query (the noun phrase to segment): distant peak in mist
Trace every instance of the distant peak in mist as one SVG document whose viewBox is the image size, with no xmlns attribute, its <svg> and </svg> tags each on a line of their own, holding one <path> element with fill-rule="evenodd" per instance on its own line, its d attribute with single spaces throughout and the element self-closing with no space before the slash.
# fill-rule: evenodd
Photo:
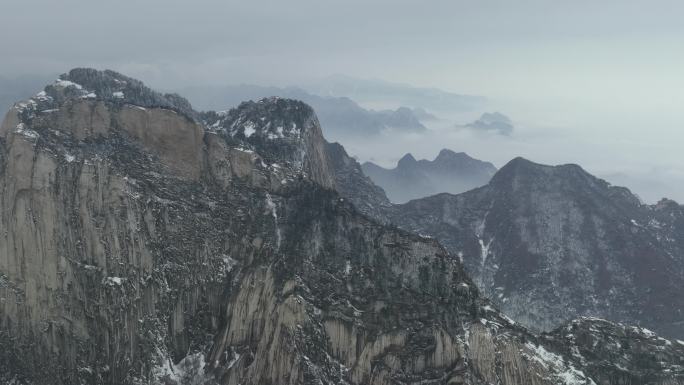
<svg viewBox="0 0 684 385">
<path fill-rule="evenodd" d="M 391 201 L 396 202 L 405 202 L 412 199 L 420 198 L 445 192 L 454 194 L 466 191 L 486 184 L 497 170 L 493 164 L 473 158 L 463 152 L 457 152 L 447 149 L 442 149 L 433 161 L 424 159 L 418 160 L 410 153 L 405 154 L 398 162 L 396 167 L 392 169 L 387 169 L 368 161 L 362 165 L 363 171 L 375 183 L 384 189 Z"/>
<path fill-rule="evenodd" d="M 424 109 L 440 113 L 460 111 L 471 111 L 481 108 L 486 103 L 487 99 L 481 96 L 461 94 L 430 87 L 421 87 L 403 83 L 398 83 L 375 79 L 363 79 L 341 74 L 337 74 L 318 79 L 304 86 L 306 90 L 315 94 L 329 96 L 347 96 L 362 104 L 377 106 L 394 109 L 401 106 Z"/>
<path fill-rule="evenodd" d="M 480 118 L 463 126 L 466 128 L 478 131 L 495 133 L 501 135 L 509 136 L 513 133 L 514 127 L 513 123 L 509 117 L 499 112 L 484 112 Z"/>
</svg>

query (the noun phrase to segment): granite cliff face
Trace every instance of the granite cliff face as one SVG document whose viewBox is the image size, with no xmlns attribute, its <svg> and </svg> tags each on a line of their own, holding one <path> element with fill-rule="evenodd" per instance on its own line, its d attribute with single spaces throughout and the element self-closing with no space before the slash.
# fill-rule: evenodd
<svg viewBox="0 0 684 385">
<path fill-rule="evenodd" d="M 0 382 L 16 384 L 429 384 L 624 384 L 623 377 L 593 377 L 600 366 L 601 373 L 618 373 L 625 360 L 584 348 L 589 337 L 562 332 L 538 337 L 504 317 L 480 296 L 458 260 L 450 256 L 436 241 L 380 224 L 359 213 L 354 203 L 334 190 L 340 179 L 333 170 L 352 168 L 332 162 L 314 114 L 305 104 L 279 98 L 244 104 L 227 113 L 197 113 L 179 96 L 158 94 L 136 81 L 113 72 L 76 69 L 32 99 L 14 106 L 3 123 L 0 135 L 0 227 Z M 651 384 L 683 384 L 682 344 L 648 337 L 651 342 L 640 344 L 643 354 L 658 353 L 658 366 L 637 360 L 626 370 L 629 375 L 647 373 Z M 598 345 L 623 337 L 618 326 L 601 326 Z M 585 320 L 593 337 L 591 325 L 605 321 Z"/>
<path fill-rule="evenodd" d="M 487 186 L 458 195 L 443 194 L 395 207 L 392 220 L 408 229 L 435 236 L 455 255 L 459 256 L 478 285 L 506 314 L 528 326 L 549 330 L 572 318 L 583 315 L 600 317 L 632 324 L 639 324 L 675 338 L 684 337 L 684 300 L 679 293 L 684 285 L 684 233 L 682 207 L 673 201 L 664 200 L 653 206 L 641 204 L 627 189 L 613 186 L 589 174 L 576 165 L 544 166 L 518 158 L 503 167 Z"/>
</svg>

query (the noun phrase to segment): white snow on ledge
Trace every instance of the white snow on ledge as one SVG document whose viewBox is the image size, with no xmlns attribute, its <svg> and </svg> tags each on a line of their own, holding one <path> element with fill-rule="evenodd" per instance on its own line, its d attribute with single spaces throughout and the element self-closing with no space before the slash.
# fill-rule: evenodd
<svg viewBox="0 0 684 385">
<path fill-rule="evenodd" d="M 524 346 L 532 352 L 532 354 L 529 358 L 537 362 L 545 368 L 558 379 L 558 384 L 573 385 L 596 385 L 593 380 L 585 376 L 583 372 L 576 369 L 564 361 L 562 357 L 554 353 L 547 351 L 542 345 L 536 346 L 532 342 L 527 342 Z"/>
<path fill-rule="evenodd" d="M 107 277 L 104 279 L 104 283 L 108 285 L 114 285 L 121 286 L 123 282 L 125 279 L 124 278 L 112 276 L 113 277 Z"/>
<path fill-rule="evenodd" d="M 75 88 L 80 90 L 84 88 L 79 84 L 66 80 L 58 79 L 55 83 L 56 86 L 65 87 L 63 88 L 71 87 L 75 87 Z"/>
<path fill-rule="evenodd" d="M 39 136 L 39 134 L 33 130 L 27 128 L 25 124 L 23 123 L 19 123 L 16 127 L 14 133 L 33 139 L 37 139 Z"/>
<path fill-rule="evenodd" d="M 256 133 L 255 125 L 253 122 L 249 121 L 250 122 L 245 123 L 244 128 L 244 133 L 245 137 L 250 137 L 254 134 Z"/>
<path fill-rule="evenodd" d="M 178 364 L 173 364 L 171 358 L 164 354 L 157 348 L 157 353 L 158 357 L 161 361 L 159 365 L 153 368 L 153 376 L 162 383 L 169 384 L 202 384 L 207 383 L 209 379 L 205 371 L 205 357 L 203 353 L 199 353 L 191 354 L 182 359 Z"/>
</svg>

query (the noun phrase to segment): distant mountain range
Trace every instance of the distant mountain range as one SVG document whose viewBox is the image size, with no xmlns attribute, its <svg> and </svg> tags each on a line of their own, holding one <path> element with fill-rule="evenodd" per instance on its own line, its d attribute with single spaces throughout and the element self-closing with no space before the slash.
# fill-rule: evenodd
<svg viewBox="0 0 684 385">
<path fill-rule="evenodd" d="M 482 132 L 489 132 L 504 135 L 510 135 L 513 133 L 514 129 L 513 123 L 509 117 L 499 112 L 493 112 L 491 113 L 487 112 L 482 114 L 480 118 L 464 126 L 466 128 Z"/>
<path fill-rule="evenodd" d="M 646 327 L 660 334 L 681 340 L 684 336 L 684 299 L 680 294 L 684 281 L 684 206 L 666 198 L 653 205 L 644 204 L 626 188 L 615 186 L 590 174 L 576 164 L 549 166 L 535 163 L 523 158 L 515 158 L 498 170 L 486 185 L 460 194 L 444 193 L 412 200 L 404 204 L 377 204 L 380 210 L 366 212 L 379 220 L 438 240 L 463 264 L 482 292 L 515 321 L 536 330 L 551 330 L 578 316 L 603 318 Z M 407 154 L 396 169 L 417 169 L 419 165 L 437 162 L 417 161 Z M 379 192 L 365 185 L 360 200 L 369 201 L 368 195 Z M 357 187 L 368 183 L 359 178 L 346 181 Z M 353 158 L 345 162 L 353 170 Z M 383 202 L 383 197 L 373 197 L 372 201 Z"/>
<path fill-rule="evenodd" d="M 301 100 L 312 106 L 316 112 L 326 135 L 337 140 L 350 136 L 368 136 L 376 135 L 388 130 L 392 130 L 404 132 L 421 132 L 427 129 L 420 120 L 430 120 L 436 118 L 423 109 L 413 109 L 406 107 L 400 107 L 394 110 L 371 110 L 360 107 L 354 100 L 347 97 L 323 97 L 308 92 L 300 88 L 294 87 L 281 88 L 275 87 L 265 87 L 253 85 L 237 85 L 235 86 L 198 87 L 187 88 L 181 91 L 195 106 L 207 110 L 220 110 L 236 106 L 241 102 L 247 100 L 259 100 L 263 98 L 273 96 Z"/>
<path fill-rule="evenodd" d="M 613 187 L 571 165 L 550 168 L 517 158 L 498 171 L 487 186 L 457 195 L 443 194 L 393 206 L 340 145 L 327 143 L 313 109 L 300 101 L 276 98 L 245 102 L 227 112 L 197 111 L 181 95 L 157 93 L 137 80 L 112 71 L 77 68 L 32 97 L 13 106 L 0 125 L 0 224 L 0 384 L 33 385 L 104 384 L 198 385 L 279 384 L 619 385 L 634 384 L 681 385 L 684 381 L 684 341 L 665 339 L 647 329 L 584 316 L 564 323 L 550 333 L 536 333 L 505 316 L 482 292 L 487 293 L 527 322 L 524 312 L 548 320 L 554 309 L 568 316 L 589 310 L 619 319 L 630 319 L 671 332 L 680 331 L 683 209 L 671 200 L 644 207 L 625 189 Z M 429 234 L 443 240 L 454 253 L 450 253 Z M 444 152 L 446 160 L 459 154 Z M 415 227 L 420 233 L 399 229 Z"/>
<path fill-rule="evenodd" d="M 401 158 L 395 169 L 387 169 L 368 161 L 362 165 L 363 171 L 378 185 L 383 188 L 391 201 L 399 203 L 444 192 L 454 193 L 460 193 L 486 184 L 498 169 L 490 163 L 474 159 L 463 152 L 457 153 L 444 148 L 433 161 L 425 160 L 416 160 L 410 153 Z"/>
<path fill-rule="evenodd" d="M 484 97 L 478 96 L 458 94 L 434 88 L 417 87 L 405 84 L 397 83 L 374 79 L 361 79 L 343 75 L 332 75 L 303 86 L 308 91 L 319 95 L 335 97 L 346 96 L 364 105 L 385 106 L 398 106 L 421 107 L 437 113 L 450 113 L 477 110 L 483 108 L 487 101 Z"/>
</svg>

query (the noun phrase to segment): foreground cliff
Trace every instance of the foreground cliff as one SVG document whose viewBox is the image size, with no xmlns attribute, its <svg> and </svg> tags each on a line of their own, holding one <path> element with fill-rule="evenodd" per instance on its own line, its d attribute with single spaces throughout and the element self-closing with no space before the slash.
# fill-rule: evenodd
<svg viewBox="0 0 684 385">
<path fill-rule="evenodd" d="M 334 190 L 341 180 L 335 170 L 344 168 L 353 179 L 353 166 L 333 163 L 314 114 L 305 104 L 279 98 L 244 104 L 228 113 L 197 113 L 180 96 L 155 93 L 137 81 L 115 73 L 75 69 L 29 101 L 17 105 L 8 113 L 0 131 L 0 227 L 0 382 L 18 384 L 318 384 L 322 383 L 377 384 L 413 383 L 472 384 L 623 384 L 628 383 L 683 384 L 684 345 L 648 335 L 639 344 L 639 354 L 657 354 L 656 362 L 633 360 L 624 368 L 624 359 L 585 348 L 589 336 L 562 332 L 537 337 L 507 319 L 481 298 L 459 262 L 434 241 L 380 224 L 359 213 L 357 207 Z M 600 321 L 586 320 L 588 334 L 607 350 L 615 335 L 628 353 L 638 341 L 615 326 L 592 330 Z M 371 194 L 371 185 L 357 190 Z"/>
</svg>

